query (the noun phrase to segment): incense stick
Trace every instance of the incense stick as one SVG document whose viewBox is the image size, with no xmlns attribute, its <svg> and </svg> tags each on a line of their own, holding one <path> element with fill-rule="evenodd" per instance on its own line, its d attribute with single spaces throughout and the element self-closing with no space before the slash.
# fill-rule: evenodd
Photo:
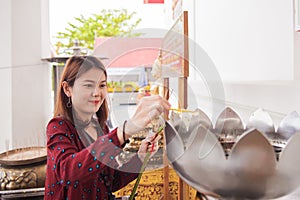
<svg viewBox="0 0 300 200">
<path fill-rule="evenodd" d="M 137 189 L 143 173 L 145 170 L 146 166 L 148 163 L 150 156 L 154 149 L 154 143 L 153 143 L 150 151 L 148 151 L 144 160 L 138 176 L 133 189 L 131 194 L 129 200 L 134 200 L 136 192 Z M 161 126 L 155 136 L 154 139 L 161 133 L 165 126 Z"/>
<path fill-rule="evenodd" d="M 169 109 L 174 111 L 181 112 L 195 112 L 195 111 L 184 109 L 175 108 L 171 108 Z"/>
</svg>

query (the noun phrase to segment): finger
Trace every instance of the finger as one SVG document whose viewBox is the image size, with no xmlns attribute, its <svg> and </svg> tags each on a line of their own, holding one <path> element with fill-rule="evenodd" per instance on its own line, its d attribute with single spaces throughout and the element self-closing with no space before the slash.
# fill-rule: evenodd
<svg viewBox="0 0 300 200">
<path fill-rule="evenodd" d="M 154 119 L 160 115 L 160 112 L 156 109 L 152 109 L 148 114 L 148 123 L 149 123 Z"/>
<path fill-rule="evenodd" d="M 151 150 L 155 148 L 153 147 L 152 149 L 152 146 L 153 145 L 149 145 L 147 150 L 148 152 L 152 152 L 153 151 Z"/>
<path fill-rule="evenodd" d="M 146 97 L 142 98 L 140 102 L 139 103 L 142 109 L 143 108 L 148 108 L 149 110 L 156 109 L 160 112 L 162 112 L 166 109 L 168 109 L 170 108 L 170 104 L 167 100 L 163 98 L 158 95 L 153 95 L 155 96 Z"/>
<path fill-rule="evenodd" d="M 157 135 L 154 139 L 155 140 L 151 142 L 153 142 L 158 143 L 159 141 L 162 137 L 161 135 Z"/>
<path fill-rule="evenodd" d="M 167 100 L 163 99 L 162 100 L 161 105 L 165 110 L 169 110 L 171 106 L 171 105 Z"/>
<path fill-rule="evenodd" d="M 154 147 L 151 152 L 152 153 L 156 153 L 158 150 L 158 146 L 154 146 Z"/>
<path fill-rule="evenodd" d="M 159 141 L 159 140 L 163 137 L 159 135 L 155 135 L 155 137 L 152 137 L 150 142 L 153 143 L 158 143 Z"/>
<path fill-rule="evenodd" d="M 160 139 L 160 136 L 158 136 L 158 138 L 154 140 L 155 141 L 150 143 L 152 144 L 148 146 L 148 151 L 152 153 L 154 152 L 154 153 L 158 151 L 159 148 L 158 139 Z"/>
<path fill-rule="evenodd" d="M 150 131 L 147 135 L 145 139 L 146 141 L 151 142 L 152 142 L 152 140 L 156 137 L 156 133 L 152 131 Z"/>
<path fill-rule="evenodd" d="M 139 150 L 141 152 L 146 153 L 149 146 L 150 142 L 149 142 L 144 139 L 145 140 L 142 140 Z"/>
<path fill-rule="evenodd" d="M 156 153 L 158 151 L 159 147 L 158 143 L 152 143 L 154 144 L 153 149 L 152 147 L 150 151 L 152 152 L 150 153 Z"/>
<path fill-rule="evenodd" d="M 158 103 L 158 102 L 154 104 L 153 103 L 152 109 L 156 109 L 159 113 L 161 113 L 165 111 L 170 109 L 170 105 L 167 101 L 167 103 L 162 102 Z"/>
<path fill-rule="evenodd" d="M 146 137 L 145 140 L 147 140 L 149 142 L 154 143 L 159 141 L 162 137 L 163 136 L 159 135 L 158 134 L 151 131 Z"/>
<path fill-rule="evenodd" d="M 156 103 L 153 105 L 153 109 L 155 109 L 160 113 L 164 111 L 164 107 L 158 103 Z"/>
</svg>

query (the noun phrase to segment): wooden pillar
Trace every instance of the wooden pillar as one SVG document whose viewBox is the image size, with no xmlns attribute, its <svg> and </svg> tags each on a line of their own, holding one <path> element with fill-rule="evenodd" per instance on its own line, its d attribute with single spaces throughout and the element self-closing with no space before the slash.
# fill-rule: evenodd
<svg viewBox="0 0 300 200">
<path fill-rule="evenodd" d="M 187 77 L 182 77 L 178 78 L 178 101 L 179 109 L 187 109 Z M 185 183 L 182 179 L 179 178 L 179 200 L 185 200 L 189 198 L 189 189 L 190 191 L 189 185 Z"/>
<path fill-rule="evenodd" d="M 189 75 L 189 55 L 188 34 L 188 12 L 184 10 L 183 15 L 183 36 L 184 34 L 183 43 L 184 52 L 183 57 L 183 70 L 182 68 L 183 77 L 179 77 L 178 80 L 178 94 L 179 108 L 182 109 L 187 109 L 188 105 L 188 93 L 187 78 Z M 179 181 L 179 198 L 180 200 L 184 200 L 189 199 L 189 196 L 190 186 L 187 184 L 181 179 Z"/>
<path fill-rule="evenodd" d="M 164 136 L 164 140 L 163 157 L 163 164 L 164 166 L 163 171 L 164 183 L 163 190 L 164 188 L 163 195 L 164 193 L 163 198 L 164 200 L 168 200 L 170 199 L 169 190 L 169 163 L 167 158 L 166 145 L 166 139 Z M 163 93 L 166 99 L 169 99 L 169 78 L 164 78 L 164 82 Z M 168 115 L 168 114 L 166 112 L 165 117 L 166 120 Z"/>
<path fill-rule="evenodd" d="M 163 65 L 167 69 L 163 70 L 164 74 L 164 90 L 169 90 L 169 77 L 177 77 L 178 85 L 178 109 L 187 109 L 188 105 L 188 94 L 187 79 L 189 75 L 189 56 L 188 33 L 188 12 L 184 11 L 171 28 L 164 38 L 164 41 L 162 47 L 163 51 L 161 56 Z M 167 159 L 166 152 L 164 152 L 164 185 L 164 200 L 167 200 L 169 196 L 169 179 L 168 172 L 169 168 Z M 179 179 L 178 191 L 178 199 L 183 200 L 189 199 L 189 193 L 190 187 L 186 183 Z M 178 30 L 182 30 L 182 35 L 173 33 L 178 32 Z M 181 63 L 180 70 L 175 63 Z M 181 51 L 177 52 L 178 49 L 183 49 L 183 55 Z M 176 75 L 173 74 L 176 69 Z"/>
</svg>

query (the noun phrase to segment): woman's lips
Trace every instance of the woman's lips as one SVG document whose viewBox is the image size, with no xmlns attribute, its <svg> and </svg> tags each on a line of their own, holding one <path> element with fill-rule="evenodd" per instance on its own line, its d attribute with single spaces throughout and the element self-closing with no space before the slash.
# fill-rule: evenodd
<svg viewBox="0 0 300 200">
<path fill-rule="evenodd" d="M 96 105 L 99 104 L 100 101 L 96 100 L 94 101 L 89 101 L 92 103 Z"/>
</svg>

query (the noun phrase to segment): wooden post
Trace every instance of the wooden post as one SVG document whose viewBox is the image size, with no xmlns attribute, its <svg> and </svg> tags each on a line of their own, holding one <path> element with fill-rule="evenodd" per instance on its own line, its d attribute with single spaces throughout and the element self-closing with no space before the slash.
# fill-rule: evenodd
<svg viewBox="0 0 300 200">
<path fill-rule="evenodd" d="M 178 78 L 178 99 L 179 109 L 187 109 L 187 77 L 182 77 Z M 185 200 L 189 199 L 189 185 L 184 182 L 180 177 L 179 180 L 179 200 Z"/>
<path fill-rule="evenodd" d="M 168 68 L 165 69 L 164 73 L 164 95 L 166 88 L 169 92 L 169 77 L 178 77 L 178 109 L 187 109 L 188 105 L 188 94 L 187 79 L 189 75 L 189 61 L 188 28 L 188 11 L 183 11 L 182 15 L 178 19 L 171 28 L 164 38 L 164 41 L 162 45 L 162 64 L 170 68 L 170 71 L 166 71 Z M 169 200 L 170 197 L 169 192 L 169 169 L 167 157 L 165 152 L 166 148 L 164 148 L 164 200 Z M 189 195 L 190 187 L 184 182 L 179 178 L 178 193 L 178 200 L 184 200 L 189 199 Z M 176 34 L 178 30 L 182 31 L 180 35 Z M 183 49 L 183 51 L 175 51 L 179 49 Z M 174 75 L 174 69 L 178 74 Z M 178 67 L 177 63 L 183 64 Z M 164 144 L 166 145 L 166 140 Z"/>
<path fill-rule="evenodd" d="M 164 191 L 163 194 L 163 198 L 164 200 L 168 200 L 170 199 L 169 190 L 169 162 L 167 158 L 166 147 L 166 139 L 164 136 L 164 140 L 163 157 L 163 166 L 164 164 L 163 173 L 164 183 L 163 187 Z M 163 93 L 165 98 L 168 99 L 169 99 L 169 78 L 164 78 Z M 165 119 L 167 119 L 168 115 L 168 113 L 165 113 Z"/>
<path fill-rule="evenodd" d="M 189 75 L 189 59 L 188 30 L 188 12 L 184 10 L 183 15 L 183 37 L 184 35 L 183 42 L 184 54 L 182 60 L 183 58 L 183 64 L 182 73 L 184 76 L 178 78 L 178 93 L 179 108 L 182 109 L 187 109 L 188 105 L 188 93 L 187 78 Z M 179 198 L 180 200 L 184 200 L 189 199 L 189 196 L 190 186 L 187 184 L 181 179 L 179 179 Z"/>
</svg>

